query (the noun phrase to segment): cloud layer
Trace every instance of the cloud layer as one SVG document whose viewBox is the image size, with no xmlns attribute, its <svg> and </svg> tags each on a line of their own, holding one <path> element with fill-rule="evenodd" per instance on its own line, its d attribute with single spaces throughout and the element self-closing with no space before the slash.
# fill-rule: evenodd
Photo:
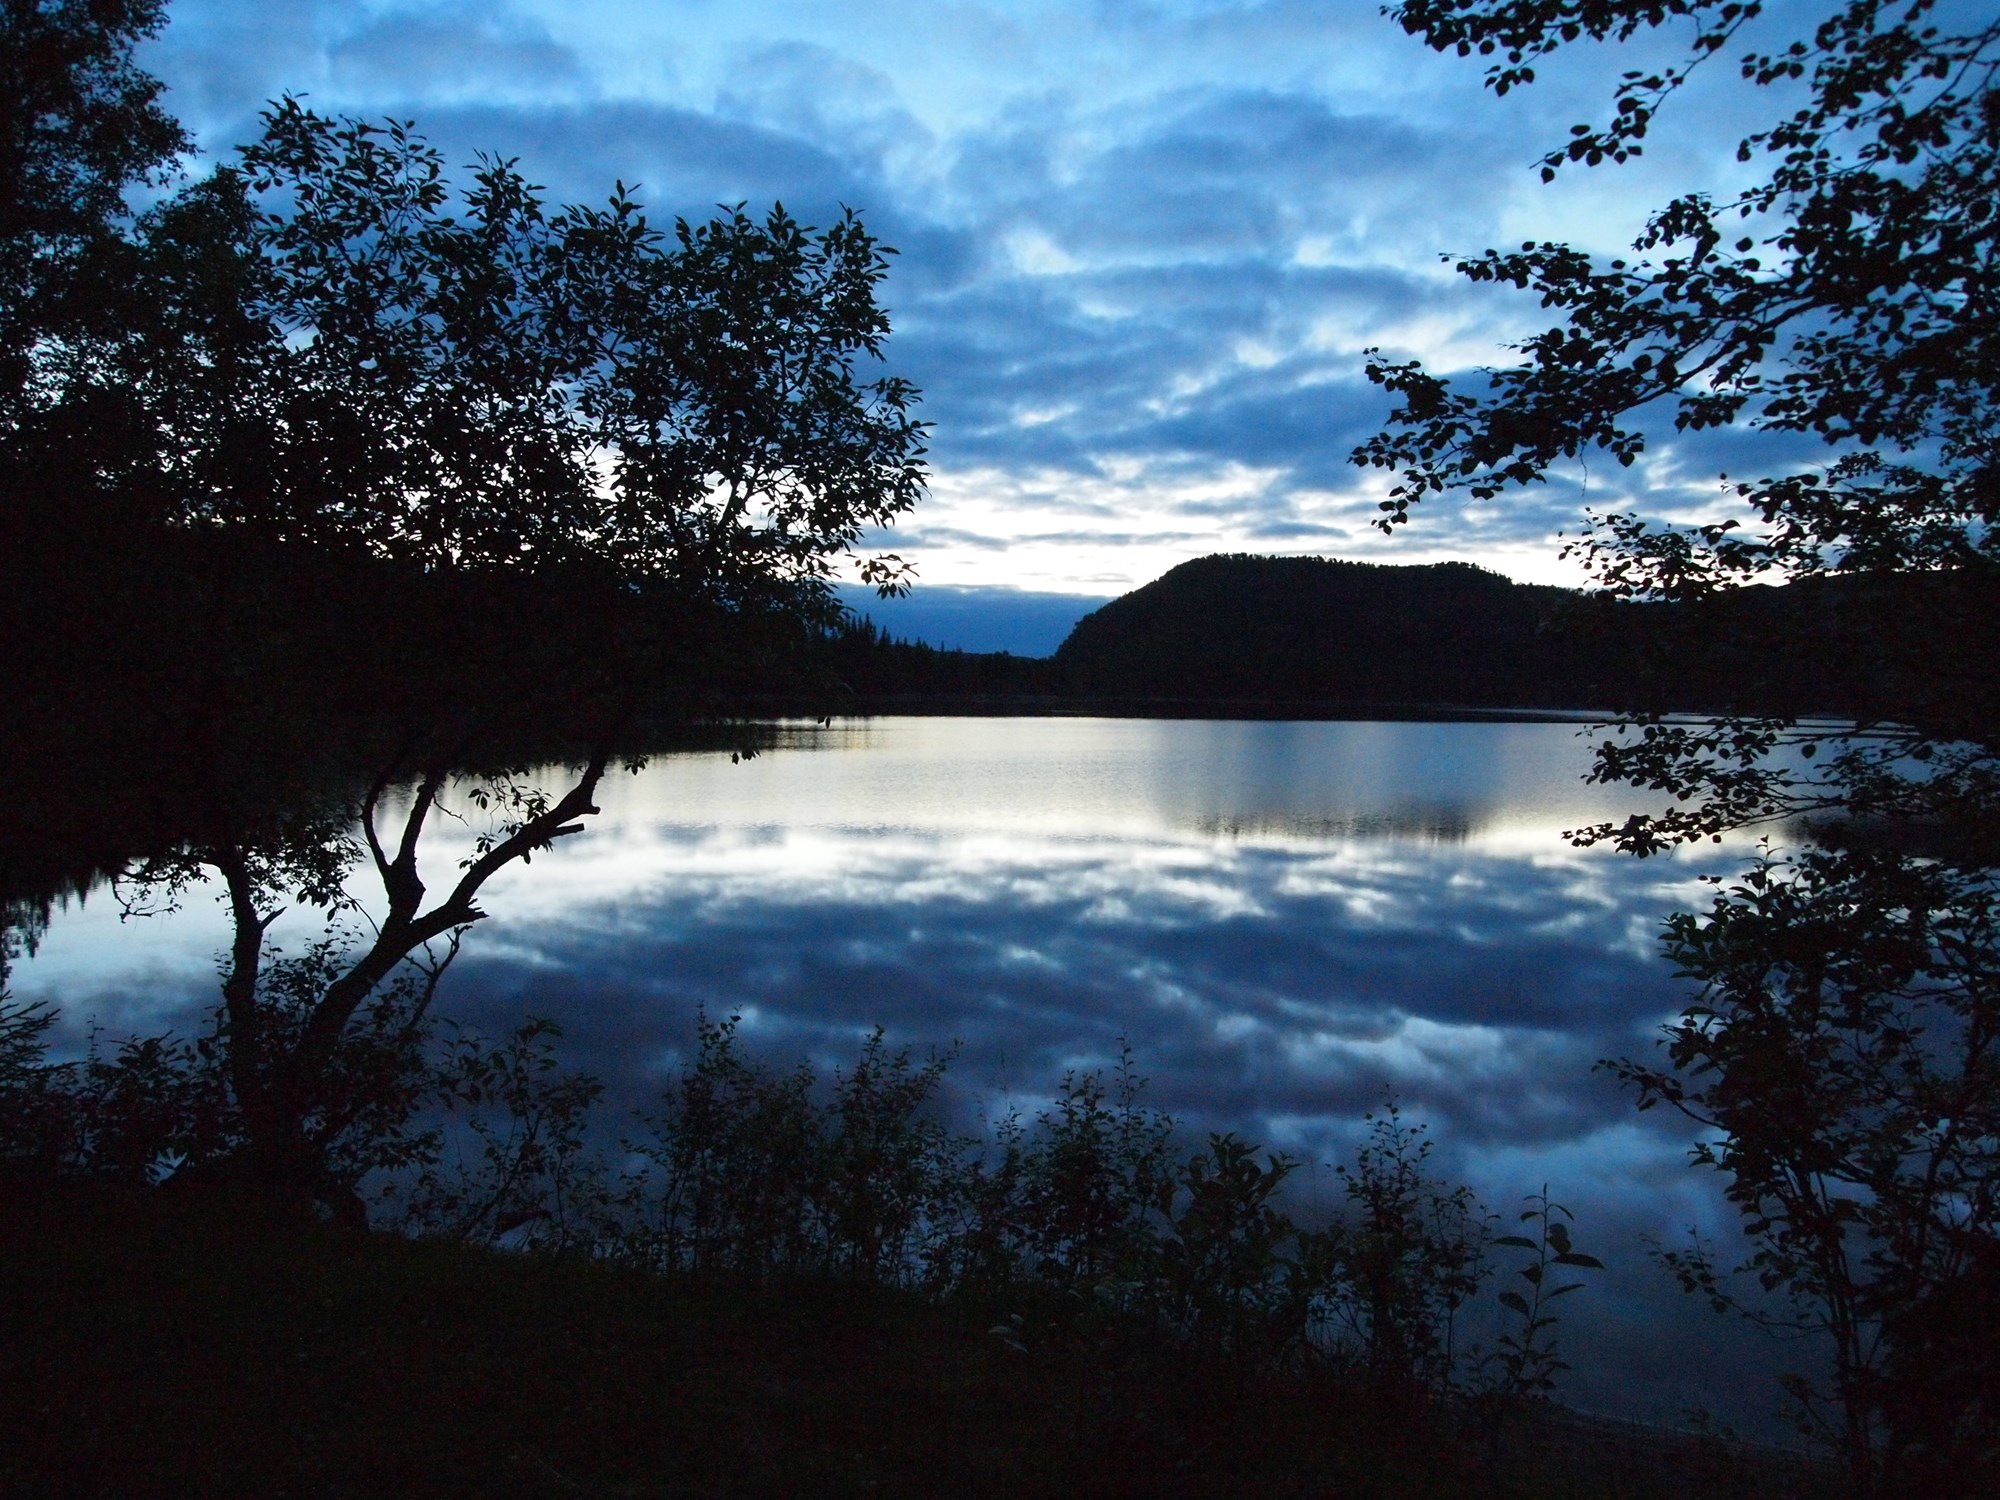
<svg viewBox="0 0 2000 1500">
<path fill-rule="evenodd" d="M 599 198 L 622 179 L 664 216 L 776 200 L 817 221 L 851 204 L 901 253 L 887 293 L 897 322 L 891 362 L 923 387 L 935 431 L 936 499 L 894 538 L 928 583 L 1105 595 L 1123 591 L 1190 557 L 1217 550 L 1308 552 L 1411 562 L 1467 556 L 1525 578 L 1563 577 L 1552 536 L 1590 504 L 1701 495 L 1721 465 L 1711 449 L 1667 451 L 1641 473 L 1574 478 L 1508 504 L 1432 515 L 1391 542 L 1370 528 L 1380 482 L 1345 461 L 1386 408 L 1361 375 L 1361 350 L 1374 344 L 1457 368 L 1479 364 L 1536 321 L 1531 305 L 1460 283 L 1438 258 L 1541 232 L 1616 247 L 1670 187 L 1727 180 L 1737 125 L 1727 89 L 1691 101 L 1638 168 L 1538 186 L 1530 163 L 1574 121 L 1602 108 L 1606 78 L 1646 52 L 1579 54 L 1506 101 L 1481 92 L 1476 64 L 1432 56 L 1365 6 L 1333 11 L 1292 1 L 1095 6 L 1076 0 L 945 5 L 595 4 L 583 7 L 305 0 L 181 0 L 149 57 L 206 147 L 218 152 L 253 133 L 261 101 L 290 89 L 326 109 L 410 117 L 458 158 L 486 148 L 517 157 L 559 197 Z"/>
</svg>

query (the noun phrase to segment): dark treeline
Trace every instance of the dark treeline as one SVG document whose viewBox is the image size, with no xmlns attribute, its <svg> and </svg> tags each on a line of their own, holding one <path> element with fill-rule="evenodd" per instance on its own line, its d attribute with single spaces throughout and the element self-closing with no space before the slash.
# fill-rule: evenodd
<svg viewBox="0 0 2000 1500">
<path fill-rule="evenodd" d="M 972 652 L 895 637 L 865 616 L 836 630 L 822 643 L 829 703 L 844 711 L 919 710 L 976 705 L 983 700 L 1002 700 L 1010 706 L 1041 700 L 1052 706 L 1061 700 L 1059 679 L 1048 659 L 1020 656 L 1005 652 Z"/>
<path fill-rule="evenodd" d="M 503 573 L 415 568 L 355 551 L 282 545 L 244 533 L 150 525 L 74 499 L 50 515 L 23 503 L 0 511 L 0 658 L 8 662 L 12 712 L 0 717 L 0 776 L 22 793 L 0 801 L 0 897 L 39 901 L 87 889 L 101 873 L 221 827 L 243 828 L 321 800 L 349 799 L 384 762 L 461 754 L 470 769 L 486 760 L 563 761 L 610 715 L 627 721 L 629 743 L 753 745 L 758 732 L 729 725 L 729 711 L 790 682 L 798 702 L 815 702 L 804 628 L 789 614 L 707 608 L 665 589 L 635 592 L 582 572 L 524 580 Z"/>
<path fill-rule="evenodd" d="M 922 707 L 987 696 L 1043 701 L 1044 706 L 1298 713 L 1520 708 L 1805 714 L 1908 719 L 1960 734 L 1996 717 L 1990 662 L 2000 655 L 2000 609 L 1992 580 L 1973 574 L 1819 577 L 1776 588 L 1752 588 L 1687 603 L 1636 603 L 1549 586 L 1522 585 L 1469 563 L 1387 566 L 1316 558 L 1219 555 L 1191 561 L 1083 618 L 1051 659 L 941 650 L 888 638 L 866 625 L 841 635 L 832 647 L 838 678 L 863 706 Z"/>
<path fill-rule="evenodd" d="M 518 760 L 563 760 L 607 712 L 629 717 L 633 745 L 753 747 L 763 714 L 1049 711 L 1335 714 L 1548 708 L 1818 713 L 1918 721 L 1949 735 L 1991 724 L 1999 610 L 1964 577 L 1822 578 L 1684 604 L 1635 604 L 1517 583 L 1465 563 L 1394 567 L 1305 558 L 1217 556 L 1190 562 L 1084 618 L 1052 658 L 955 651 L 892 638 L 865 619 L 713 611 L 661 590 L 635 593 L 581 573 L 568 579 L 411 568 L 355 552 L 287 547 L 240 534 L 145 525 L 87 505 L 67 506 L 57 523 L 24 505 L 8 516 L 0 559 L 0 640 L 18 710 L 0 722 L 0 775 L 34 793 L 0 801 L 0 896 L 37 903 L 85 889 L 103 872 L 202 832 L 201 823 L 242 825 L 277 809 L 340 796 L 414 738 L 418 755 L 456 742 Z M 1884 613 L 1923 628 L 1880 631 Z"/>
</svg>

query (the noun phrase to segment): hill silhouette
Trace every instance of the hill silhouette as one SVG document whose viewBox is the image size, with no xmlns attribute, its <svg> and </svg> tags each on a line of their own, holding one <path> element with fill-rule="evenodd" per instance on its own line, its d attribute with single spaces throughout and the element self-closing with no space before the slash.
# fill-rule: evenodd
<svg viewBox="0 0 2000 1500">
<path fill-rule="evenodd" d="M 1987 736 L 2000 716 L 2000 574 L 1986 568 L 1808 577 L 1784 585 L 1739 587 L 1690 604 L 1638 603 L 1558 587 L 1520 584 L 1473 564 L 1381 565 L 1316 558 L 1233 554 L 1191 560 L 1082 619 L 1042 669 L 1040 691 L 1132 711 L 1348 712 L 1411 709 L 1562 709 L 1819 714 L 1923 724 L 1947 739 Z"/>
<path fill-rule="evenodd" d="M 1067 692 L 1173 699 L 1225 699 L 1351 705 L 1417 704 L 1492 707 L 1572 706 L 1606 699 L 1614 678 L 1630 678 L 1629 629 L 1607 638 L 1582 596 L 1560 588 L 1519 584 L 1468 562 L 1391 566 L 1308 557 L 1267 557 L 1233 554 L 1192 560 L 1083 618 L 1052 659 L 1057 679 Z"/>
</svg>

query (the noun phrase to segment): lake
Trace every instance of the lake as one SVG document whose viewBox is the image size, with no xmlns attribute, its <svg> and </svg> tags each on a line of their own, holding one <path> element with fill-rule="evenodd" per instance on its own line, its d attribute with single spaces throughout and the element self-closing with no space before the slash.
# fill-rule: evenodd
<svg viewBox="0 0 2000 1500">
<path fill-rule="evenodd" d="M 1768 1432 L 1783 1348 L 1697 1308 L 1648 1259 L 1648 1240 L 1673 1244 L 1694 1224 L 1732 1251 L 1738 1236 L 1713 1179 L 1684 1164 L 1691 1130 L 1660 1110 L 1641 1116 L 1595 1061 L 1650 1051 L 1652 1034 L 1687 998 L 1655 951 L 1661 918 L 1706 901 L 1700 876 L 1739 870 L 1753 850 L 1743 841 L 1647 860 L 1569 847 L 1563 831 L 1647 805 L 1630 789 L 1585 786 L 1590 746 L 1573 722 L 1391 723 L 904 717 L 788 728 L 775 749 L 739 764 L 718 753 L 661 755 L 636 775 L 608 777 L 589 831 L 497 879 L 439 998 L 444 1013 L 499 1031 L 531 1011 L 562 1022 L 570 1061 L 605 1077 L 615 1109 L 645 1105 L 691 1043 L 694 1011 L 743 1014 L 742 1037 L 770 1061 L 844 1062 L 873 1025 L 920 1050 L 958 1045 L 947 1106 L 968 1126 L 1012 1103 L 1031 1114 L 1066 1070 L 1105 1066 L 1128 1043 L 1156 1104 L 1197 1133 L 1230 1128 L 1298 1158 L 1305 1209 L 1338 1201 L 1332 1171 L 1388 1094 L 1433 1130 L 1436 1166 L 1509 1216 L 1542 1183 L 1578 1213 L 1577 1242 L 1611 1264 L 1589 1292 L 1567 1299 L 1565 1395 L 1592 1408 L 1670 1422 L 1699 1406 L 1747 1431 Z M 58 913 L 36 955 L 15 970 L 16 998 L 59 1002 L 72 1043 L 92 1018 L 114 1032 L 197 1025 L 227 933 L 220 910 L 197 895 L 177 915 L 125 921 L 104 893 Z M 435 888 L 469 845 L 470 828 L 444 823 L 425 853 Z M 314 932 L 288 917 L 273 937 L 295 948 Z"/>
</svg>

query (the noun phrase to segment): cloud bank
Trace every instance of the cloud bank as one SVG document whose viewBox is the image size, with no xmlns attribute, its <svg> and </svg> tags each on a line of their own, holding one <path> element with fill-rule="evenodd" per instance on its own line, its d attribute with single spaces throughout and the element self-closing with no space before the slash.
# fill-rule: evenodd
<svg viewBox="0 0 2000 1500">
<path fill-rule="evenodd" d="M 1535 88 L 1499 101 L 1481 91 L 1476 65 L 1431 55 L 1365 6 L 1335 11 L 1286 0 L 1100 7 L 1073 0 L 948 5 L 588 4 L 367 3 L 360 0 L 181 0 L 148 58 L 211 153 L 250 136 L 262 100 L 293 90 L 323 109 L 409 118 L 461 160 L 484 148 L 517 158 L 558 197 L 596 199 L 624 180 L 662 217 L 778 201 L 813 222 L 853 205 L 900 255 L 886 294 L 897 322 L 890 363 L 922 386 L 934 431 L 935 499 L 892 539 L 930 584 L 1108 596 L 1145 582 L 1179 561 L 1217 550 L 1302 552 L 1412 563 L 1464 556 L 1526 579 L 1565 578 L 1553 537 L 1589 504 L 1697 505 L 1713 497 L 1728 440 L 1666 445 L 1636 473 L 1578 473 L 1507 503 L 1434 511 L 1391 541 L 1371 529 L 1382 481 L 1347 464 L 1347 453 L 1387 410 L 1360 370 L 1370 345 L 1461 369 L 1496 360 L 1501 343 L 1535 326 L 1534 307 L 1460 282 L 1439 257 L 1543 233 L 1615 249 L 1670 188 L 1729 181 L 1739 102 L 1719 87 L 1664 123 L 1644 164 L 1539 186 L 1531 162 L 1574 121 L 1601 109 L 1608 77 L 1647 54 L 1604 51 L 1560 59 Z"/>
</svg>

